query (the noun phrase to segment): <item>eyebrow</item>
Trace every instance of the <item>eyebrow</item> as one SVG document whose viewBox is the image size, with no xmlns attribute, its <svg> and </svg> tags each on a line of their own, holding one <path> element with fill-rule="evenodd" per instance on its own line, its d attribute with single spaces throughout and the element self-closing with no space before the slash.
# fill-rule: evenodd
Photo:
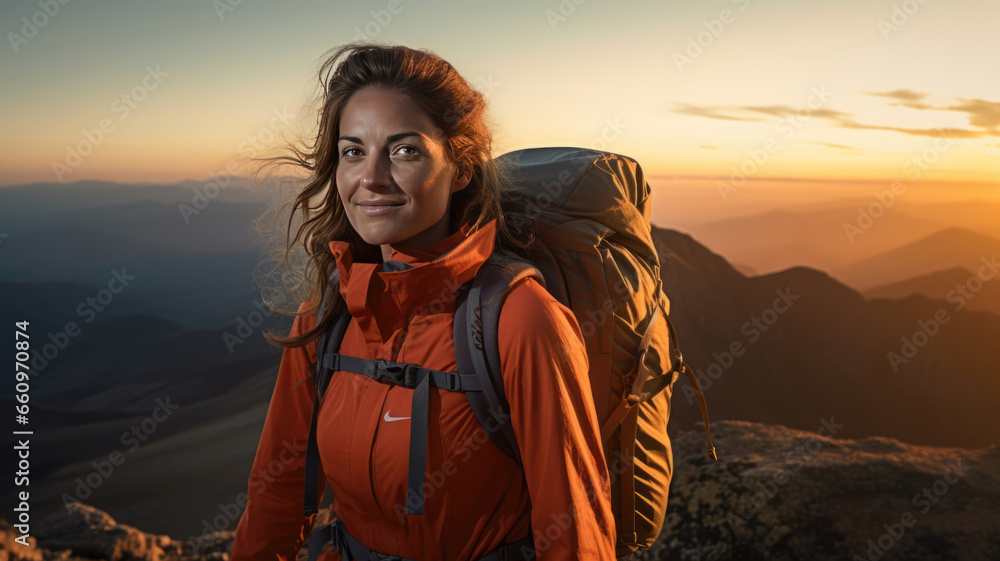
<svg viewBox="0 0 1000 561">
<path fill-rule="evenodd" d="M 391 135 L 387 138 L 387 142 L 390 143 L 403 138 L 410 136 L 417 136 L 421 137 L 424 136 L 415 131 L 407 131 Z M 337 141 L 346 140 L 352 142 L 362 143 L 361 139 L 356 137 L 348 136 L 341 136 Z"/>
</svg>

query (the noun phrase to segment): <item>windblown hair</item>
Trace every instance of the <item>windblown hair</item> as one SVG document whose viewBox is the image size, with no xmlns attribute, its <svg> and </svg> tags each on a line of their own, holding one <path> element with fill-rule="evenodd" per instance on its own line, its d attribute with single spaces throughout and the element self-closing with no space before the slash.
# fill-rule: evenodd
<svg viewBox="0 0 1000 561">
<path fill-rule="evenodd" d="M 338 289 L 329 279 L 336 268 L 335 258 L 328 248 L 329 240 L 348 241 L 357 262 L 382 262 L 381 247 L 365 243 L 350 223 L 335 185 L 338 160 L 337 142 L 343 109 L 351 95 L 363 88 L 372 86 L 409 95 L 425 110 L 437 127 L 436 133 L 444 140 L 447 155 L 460 171 L 471 171 L 470 184 L 452 195 L 449 213 L 450 233 L 471 222 L 472 232 L 496 218 L 496 247 L 516 251 L 527 246 L 532 233 L 518 231 L 518 225 L 505 219 L 505 210 L 520 208 L 521 201 L 508 190 L 510 171 L 499 166 L 492 156 L 493 134 L 487 123 L 487 104 L 484 96 L 467 82 L 451 64 L 428 50 L 366 42 L 345 44 L 330 50 L 319 71 L 318 130 L 307 135 L 305 141 L 287 142 L 277 156 L 253 159 L 264 164 L 253 173 L 293 165 L 304 184 L 292 203 L 276 273 L 286 287 L 290 278 L 300 278 L 294 287 L 297 296 L 290 299 L 298 311 L 285 309 L 267 294 L 269 288 L 262 286 L 266 305 L 285 315 L 317 314 L 323 299 L 323 317 L 318 317 L 316 327 L 296 337 L 281 337 L 265 331 L 264 336 L 269 343 L 282 347 L 299 347 L 315 339 L 330 326 L 343 301 Z M 296 274 L 289 262 L 290 255 L 303 249 L 305 254 L 301 273 Z M 291 233 L 296 212 L 302 220 L 293 237 Z"/>
</svg>

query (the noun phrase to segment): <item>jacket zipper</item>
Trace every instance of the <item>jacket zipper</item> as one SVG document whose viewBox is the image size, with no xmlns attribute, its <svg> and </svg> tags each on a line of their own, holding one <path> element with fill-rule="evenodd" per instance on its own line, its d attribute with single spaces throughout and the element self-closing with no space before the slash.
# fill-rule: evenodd
<svg viewBox="0 0 1000 561">
<path fill-rule="evenodd" d="M 384 507 L 380 499 L 379 486 L 377 482 L 376 471 L 376 463 L 374 459 L 375 452 L 374 451 L 375 442 L 378 441 L 379 433 L 381 429 L 381 418 L 384 413 L 388 394 L 387 390 L 381 402 L 379 414 L 379 419 L 376 425 L 376 429 L 369 455 L 369 475 L 371 482 L 372 497 L 379 512 L 387 522 L 391 522 L 386 515 Z"/>
<path fill-rule="evenodd" d="M 381 500 L 378 492 L 379 488 L 376 475 L 377 471 L 377 467 L 374 461 L 374 440 L 370 457 L 370 478 L 372 482 L 372 494 L 377 507 L 384 520 L 391 525 L 395 524 L 390 516 L 393 514 L 387 512 L 384 505 Z M 394 344 L 389 361 L 395 362 L 400 352 L 408 330 L 409 319 L 400 333 L 398 340 L 398 345 Z M 385 406 L 388 396 L 388 390 L 383 398 L 379 414 L 379 420 L 385 411 Z M 378 440 L 378 429 L 382 429 L 380 422 L 374 439 Z"/>
</svg>

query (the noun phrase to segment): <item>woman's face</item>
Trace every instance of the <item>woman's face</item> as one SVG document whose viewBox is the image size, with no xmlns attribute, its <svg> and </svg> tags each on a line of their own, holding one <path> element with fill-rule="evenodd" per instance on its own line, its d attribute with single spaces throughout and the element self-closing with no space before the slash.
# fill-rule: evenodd
<svg viewBox="0 0 1000 561">
<path fill-rule="evenodd" d="M 348 218 L 356 231 L 368 244 L 381 245 L 384 259 L 391 257 L 392 244 L 424 249 L 449 236 L 448 213 L 451 195 L 469 184 L 469 174 L 458 176 L 456 165 L 448 159 L 443 142 L 447 140 L 431 119 L 413 99 L 402 93 L 367 87 L 353 93 L 343 108 L 338 135 L 338 160 L 336 174 L 336 185 Z"/>
</svg>

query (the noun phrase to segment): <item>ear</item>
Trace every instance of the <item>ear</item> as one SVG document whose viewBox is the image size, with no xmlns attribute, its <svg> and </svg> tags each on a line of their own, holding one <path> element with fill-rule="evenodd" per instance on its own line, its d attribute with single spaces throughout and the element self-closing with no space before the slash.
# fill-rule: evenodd
<svg viewBox="0 0 1000 561">
<path fill-rule="evenodd" d="M 454 179 L 451 189 L 451 193 L 454 193 L 463 189 L 468 186 L 471 180 L 471 172 L 460 169 L 458 173 Z"/>
</svg>

